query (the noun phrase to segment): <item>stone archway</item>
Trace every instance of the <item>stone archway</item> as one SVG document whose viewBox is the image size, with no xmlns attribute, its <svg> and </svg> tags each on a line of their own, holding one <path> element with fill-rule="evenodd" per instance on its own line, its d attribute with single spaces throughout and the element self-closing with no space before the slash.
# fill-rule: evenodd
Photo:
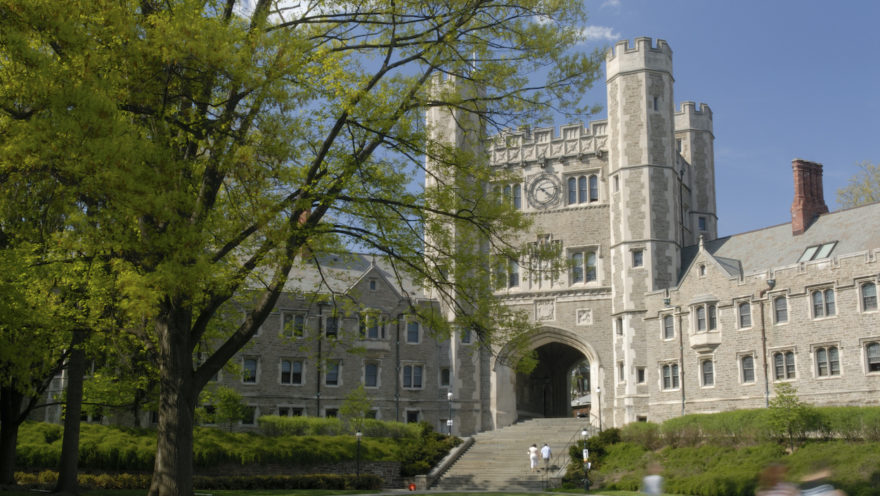
<svg viewBox="0 0 880 496">
<path fill-rule="evenodd" d="M 524 349 L 537 352 L 538 364 L 532 372 L 527 374 L 516 372 L 516 366 L 522 356 L 523 348 L 504 347 L 498 355 L 493 366 L 493 405 L 495 428 L 502 427 L 523 419 L 539 417 L 567 417 L 572 415 L 570 371 L 584 361 L 589 362 L 589 375 L 592 381 L 599 381 L 600 365 L 595 350 L 579 336 L 563 329 L 545 327 L 531 336 Z"/>
</svg>

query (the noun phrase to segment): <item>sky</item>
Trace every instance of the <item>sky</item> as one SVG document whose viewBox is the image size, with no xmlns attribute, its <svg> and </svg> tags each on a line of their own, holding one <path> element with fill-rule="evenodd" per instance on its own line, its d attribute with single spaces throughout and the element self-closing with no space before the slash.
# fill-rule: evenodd
<svg viewBox="0 0 880 496">
<path fill-rule="evenodd" d="M 796 157 L 823 164 L 825 201 L 831 211 L 839 210 L 837 191 L 859 172 L 858 163 L 880 161 L 880 1 L 742 0 L 585 0 L 590 16 L 585 47 L 612 46 L 618 41 L 644 36 L 666 40 L 672 48 L 676 106 L 683 101 L 705 102 L 713 111 L 718 224 L 719 237 L 789 222 L 793 191 L 791 161 Z M 585 98 L 605 105 L 604 69 L 601 82 Z M 606 118 L 604 111 L 584 121 Z"/>
</svg>

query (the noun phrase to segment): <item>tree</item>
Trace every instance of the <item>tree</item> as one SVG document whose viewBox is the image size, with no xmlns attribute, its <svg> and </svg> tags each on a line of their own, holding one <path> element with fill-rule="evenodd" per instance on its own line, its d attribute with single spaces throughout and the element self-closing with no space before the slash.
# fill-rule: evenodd
<svg viewBox="0 0 880 496">
<path fill-rule="evenodd" d="M 849 208 L 857 206 L 880 201 L 880 166 L 865 161 L 858 165 L 861 170 L 861 172 L 852 177 L 846 187 L 838 189 L 837 194 L 837 201 L 843 208 Z"/>
<path fill-rule="evenodd" d="M 789 383 L 782 382 L 775 385 L 775 397 L 769 401 L 770 425 L 779 437 L 787 440 L 791 451 L 795 450 L 795 440 L 804 439 L 807 432 L 817 427 L 818 416 L 813 408 L 799 399 L 796 387 Z"/>
<path fill-rule="evenodd" d="M 157 359 L 159 390 L 158 444 L 150 496 L 192 494 L 192 434 L 198 396 L 211 377 L 247 343 L 273 308 L 286 283 L 320 255 L 360 250 L 388 257 L 400 279 L 410 276 L 453 301 L 452 315 L 437 315 L 414 305 L 412 311 L 437 332 L 449 332 L 451 325 L 472 328 L 485 345 L 524 331 L 526 319 L 492 299 L 488 271 L 492 251 L 510 253 L 515 232 L 527 224 L 523 216 L 490 194 L 486 184 L 497 178 L 478 149 L 458 150 L 424 125 L 424 111 L 439 107 L 472 123 L 475 143 L 488 128 L 499 129 L 521 119 L 538 120 L 554 107 L 581 110 L 580 95 L 598 75 L 598 54 L 571 53 L 586 17 L 579 0 L 479 0 L 444 2 L 401 1 L 288 3 L 259 0 L 247 12 L 235 1 L 36 1 L 0 3 L 2 74 L 0 152 L 4 168 L 63 186 L 68 194 L 65 249 L 92 257 L 111 269 L 125 325 Z M 433 189 L 414 193 L 411 178 L 423 173 L 429 162 Z M 251 305 L 236 308 L 232 298 L 249 293 Z M 192 355 L 197 348 L 208 353 L 196 366 Z M 479 250 L 458 250 L 468 237 Z M 449 237 L 450 228 L 467 236 Z"/>
<path fill-rule="evenodd" d="M 371 407 L 371 403 L 367 395 L 362 383 L 355 389 L 354 389 L 347 394 L 340 408 L 340 414 L 357 432 L 362 429 L 363 422 L 369 412 Z"/>
</svg>

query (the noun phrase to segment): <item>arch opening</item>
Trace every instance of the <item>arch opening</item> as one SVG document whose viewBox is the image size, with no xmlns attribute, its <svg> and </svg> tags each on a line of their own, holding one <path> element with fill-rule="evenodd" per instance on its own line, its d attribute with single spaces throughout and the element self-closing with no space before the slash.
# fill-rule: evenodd
<svg viewBox="0 0 880 496">
<path fill-rule="evenodd" d="M 569 417 L 580 414 L 589 415 L 590 364 L 583 352 L 569 345 L 557 342 L 550 342 L 537 347 L 534 351 L 537 359 L 537 365 L 529 374 L 518 372 L 516 376 L 516 403 L 517 419 Z"/>
</svg>

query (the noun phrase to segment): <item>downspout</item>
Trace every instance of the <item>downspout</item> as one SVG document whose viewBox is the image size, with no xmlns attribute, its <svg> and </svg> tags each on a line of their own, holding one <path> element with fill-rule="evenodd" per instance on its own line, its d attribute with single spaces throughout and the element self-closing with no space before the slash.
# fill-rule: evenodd
<svg viewBox="0 0 880 496">
<path fill-rule="evenodd" d="M 316 376 L 316 411 L 315 416 L 319 417 L 321 416 L 320 407 L 321 384 L 322 358 L 322 345 L 324 329 L 323 312 L 323 304 L 319 303 L 318 305 L 319 309 L 319 317 L 318 315 L 319 323 L 318 328 L 319 334 L 318 338 Z"/>
<path fill-rule="evenodd" d="M 764 311 L 764 302 L 767 291 L 772 290 L 775 286 L 775 279 L 767 279 L 768 288 L 764 289 L 759 292 L 759 301 L 761 317 L 761 334 L 763 358 L 763 365 L 765 389 L 764 393 L 765 399 L 765 407 L 769 407 L 769 387 L 768 364 L 767 338 L 766 333 Z"/>
<path fill-rule="evenodd" d="M 401 322 L 404 314 L 400 313 L 397 317 L 396 327 L 395 346 L 395 391 L 394 395 L 395 401 L 396 421 L 400 423 L 400 377 L 401 373 L 400 360 L 400 332 Z"/>
<path fill-rule="evenodd" d="M 685 414 L 686 397 L 685 390 L 684 357 L 684 349 L 683 340 L 684 328 L 682 327 L 681 308 L 676 306 L 676 311 L 678 319 L 680 348 L 680 380 L 681 402 L 681 415 L 684 416 Z"/>
</svg>

